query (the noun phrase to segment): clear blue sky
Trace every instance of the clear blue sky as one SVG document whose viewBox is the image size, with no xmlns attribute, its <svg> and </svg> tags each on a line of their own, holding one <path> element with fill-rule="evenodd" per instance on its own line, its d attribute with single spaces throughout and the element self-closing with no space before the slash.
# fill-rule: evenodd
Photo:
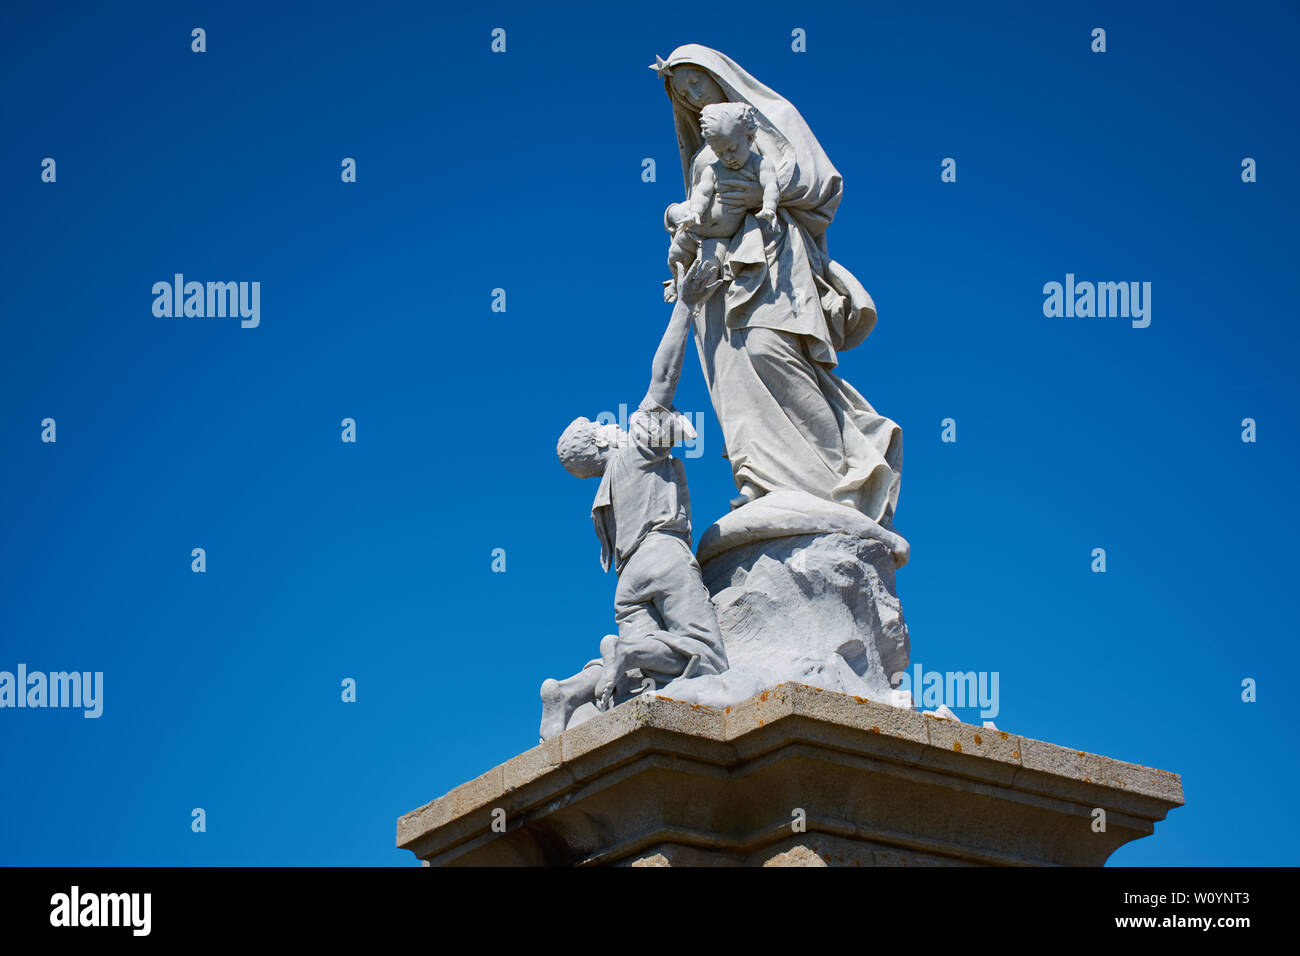
<svg viewBox="0 0 1300 956">
<path fill-rule="evenodd" d="M 1291 6 L 860 4 L 823 16 L 708 3 L 617 19 L 543 15 L 494 3 L 451 17 L 437 4 L 166 4 L 5 5 L 0 33 L 4 143 L 0 156 L 5 268 L 0 431 L 4 583 L 0 590 L 0 669 L 104 671 L 104 713 L 0 710 L 0 864 L 414 864 L 393 845 L 395 817 L 536 743 L 539 682 L 580 667 L 612 625 L 613 576 L 602 575 L 588 513 L 596 483 L 571 479 L 554 460 L 555 439 L 568 420 L 640 400 L 664 322 L 662 208 L 683 194 L 668 100 L 647 63 L 686 41 L 718 47 L 799 107 L 847 183 L 829 248 L 875 295 L 880 325 L 840 371 L 906 434 L 899 526 L 914 554 L 897 579 L 916 659 L 928 669 L 999 671 L 1003 729 L 1182 773 L 1188 801 L 1152 837 L 1118 851 L 1113 864 L 1293 864 L 1296 465 L 1296 9 Z M 261 281 L 261 325 L 153 316 L 151 285 L 180 272 L 193 279 Z M 1065 278 L 1152 282 L 1152 323 L 1044 317 L 1042 285 Z M 703 456 L 686 461 L 698 531 L 721 514 L 734 491 L 693 349 L 677 405 L 706 413 Z M 491 28 L 507 29 L 507 53 L 489 52 Z M 341 158 L 357 159 L 358 183 L 340 182 Z M 958 182 L 940 183 L 942 158 L 957 159 Z M 189 51 L 194 26 L 207 29 L 207 54 Z M 1242 158 L 1258 160 L 1258 183 L 1241 182 Z M 357 420 L 358 443 L 340 442 L 342 418 Z M 190 572 L 192 548 L 206 548 L 208 572 Z M 190 832 L 192 808 L 207 810 L 207 833 Z M 957 420 L 958 442 L 940 442 L 940 421 Z M 43 418 L 57 420 L 57 444 L 40 442 Z M 56 158 L 57 182 L 40 182 L 42 158 Z M 1242 679 L 1258 681 L 1258 703 L 1241 702 Z M 807 30 L 807 53 L 790 51 L 792 28 Z M 1107 53 L 1089 52 L 1096 26 L 1107 29 Z M 1107 573 L 1089 571 L 1095 547 L 1107 549 Z M 1258 442 L 1240 441 L 1244 417 L 1258 421 Z M 343 678 L 358 681 L 357 703 L 340 701 Z M 492 549 L 506 549 L 507 573 L 491 573 Z M 507 312 L 489 310 L 495 287 L 507 289 Z M 657 182 L 641 181 L 644 157 L 658 161 Z"/>
</svg>

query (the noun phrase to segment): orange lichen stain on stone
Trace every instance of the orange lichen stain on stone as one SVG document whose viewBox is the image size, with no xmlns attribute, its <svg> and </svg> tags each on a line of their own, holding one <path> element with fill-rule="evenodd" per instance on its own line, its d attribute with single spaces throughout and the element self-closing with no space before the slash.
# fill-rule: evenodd
<svg viewBox="0 0 1300 956">
<path fill-rule="evenodd" d="M 1009 735 L 1008 733 L 1003 731 L 999 731 L 1001 738 L 1005 740 L 1005 739 L 1009 739 Z"/>
<path fill-rule="evenodd" d="M 724 709 L 724 713 L 729 714 L 731 709 L 730 705 Z"/>
<path fill-rule="evenodd" d="M 982 739 L 980 734 L 974 734 L 973 737 L 974 742 L 977 746 L 982 744 Z"/>
<path fill-rule="evenodd" d="M 864 704 L 868 702 L 866 698 L 854 695 L 853 698 L 855 701 L 861 704 Z"/>
<path fill-rule="evenodd" d="M 1086 756 L 1085 752 L 1081 750 L 1077 751 L 1076 750 L 1077 755 L 1083 757 L 1081 756 Z"/>
<path fill-rule="evenodd" d="M 1013 759 L 1019 760 L 1021 755 L 1019 750 L 1013 750 Z"/>
<path fill-rule="evenodd" d="M 954 752 L 962 753 L 962 748 L 960 742 L 954 742 L 953 747 Z"/>
<path fill-rule="evenodd" d="M 873 725 L 872 730 L 872 732 L 878 734 L 881 732 L 879 726 L 877 725 Z"/>
<path fill-rule="evenodd" d="M 760 702 L 764 702 L 768 699 L 769 691 L 765 690 L 760 696 Z"/>
</svg>

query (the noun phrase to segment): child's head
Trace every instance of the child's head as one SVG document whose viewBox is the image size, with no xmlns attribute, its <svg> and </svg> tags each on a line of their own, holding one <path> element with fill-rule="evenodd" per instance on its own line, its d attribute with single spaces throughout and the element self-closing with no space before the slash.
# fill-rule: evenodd
<svg viewBox="0 0 1300 956">
<path fill-rule="evenodd" d="M 557 443 L 557 455 L 568 473 L 580 478 L 596 477 L 603 474 L 612 448 L 618 444 L 620 430 L 616 424 L 602 425 L 581 417 L 576 419 L 564 430 Z"/>
<path fill-rule="evenodd" d="M 728 102 L 703 106 L 701 113 L 701 131 L 707 143 L 720 160 L 730 169 L 739 169 L 748 159 L 753 138 L 757 129 L 757 122 L 753 109 L 746 104 Z"/>
</svg>

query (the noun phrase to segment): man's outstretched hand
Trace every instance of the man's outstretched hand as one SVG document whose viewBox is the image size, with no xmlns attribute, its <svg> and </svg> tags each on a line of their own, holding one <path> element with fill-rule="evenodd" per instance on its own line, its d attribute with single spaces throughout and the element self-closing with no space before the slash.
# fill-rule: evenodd
<svg viewBox="0 0 1300 956">
<path fill-rule="evenodd" d="M 722 283 L 717 265 L 712 261 L 705 261 L 697 258 L 688 270 L 679 262 L 677 266 L 677 298 L 692 309 L 704 303 Z"/>
</svg>

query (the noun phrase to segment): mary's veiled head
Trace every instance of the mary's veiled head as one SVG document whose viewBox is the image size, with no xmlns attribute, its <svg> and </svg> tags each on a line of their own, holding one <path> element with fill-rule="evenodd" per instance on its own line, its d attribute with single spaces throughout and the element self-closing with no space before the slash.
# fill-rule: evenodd
<svg viewBox="0 0 1300 956">
<path fill-rule="evenodd" d="M 805 121 L 790 102 L 760 82 L 723 53 L 698 44 L 687 44 L 674 49 L 666 60 L 657 58 L 654 67 L 661 77 L 672 106 L 686 189 L 690 192 L 692 162 L 704 145 L 699 125 L 700 109 L 710 103 L 731 102 L 746 103 L 754 109 L 758 126 L 755 141 L 760 152 L 775 164 L 782 193 L 782 205 L 792 209 L 816 237 L 830 220 L 839 201 L 841 185 L 839 174 L 826 156 Z"/>
</svg>

